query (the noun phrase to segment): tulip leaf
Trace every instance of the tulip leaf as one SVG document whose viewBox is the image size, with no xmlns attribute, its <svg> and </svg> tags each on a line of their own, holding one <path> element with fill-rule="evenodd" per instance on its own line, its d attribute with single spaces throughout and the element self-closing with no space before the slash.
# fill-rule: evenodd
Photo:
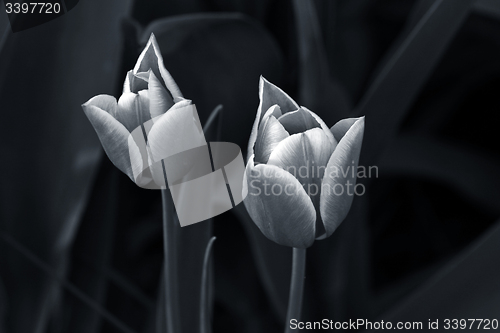
<svg viewBox="0 0 500 333">
<path fill-rule="evenodd" d="M 1 277 L 0 278 L 0 328 L 1 332 L 6 331 L 5 322 L 5 318 L 7 311 L 7 294 L 3 283 Z"/>
<path fill-rule="evenodd" d="M 436 0 L 426 13 L 418 22 L 397 49 L 379 71 L 368 90 L 354 111 L 356 115 L 367 115 L 366 142 L 362 156 L 363 164 L 372 164 L 386 147 L 391 138 L 396 134 L 410 107 L 428 78 L 437 65 L 443 54 L 467 16 L 474 0 L 466 0 L 458 2 L 453 0 Z"/>
<path fill-rule="evenodd" d="M 129 1 L 113 0 L 98 6 L 82 3 L 70 14 L 64 15 L 53 21 L 22 33 L 10 34 L 0 54 L 0 96 L 3 120 L 0 125 L 0 150 L 7 153 L 3 157 L 16 163 L 2 163 L 0 173 L 10 176 L 3 178 L 0 190 L 0 227 L 50 265 L 58 275 L 64 277 L 70 260 L 69 254 L 96 175 L 102 150 L 96 135 L 81 109 L 80 105 L 94 95 L 114 92 L 117 78 L 117 60 L 119 53 L 119 17 L 125 13 Z M 8 299 L 6 322 L 7 332 L 43 332 L 48 330 L 49 319 L 57 306 L 65 311 L 65 307 L 60 305 L 60 288 L 54 280 L 33 266 L 31 262 L 19 259 L 18 254 L 1 244 L 0 266 L 5 268 L 1 273 Z M 95 311 L 87 308 L 81 311 Z"/>
<path fill-rule="evenodd" d="M 108 280 L 104 271 L 111 263 L 113 233 L 115 229 L 117 204 L 114 194 L 118 183 L 119 171 L 107 160 L 103 160 L 90 197 L 86 212 L 83 217 L 72 250 L 72 261 L 79 264 L 73 265 L 68 273 L 68 278 L 77 288 L 101 305 L 105 300 L 108 284 Z M 67 318 L 62 322 L 67 324 L 63 331 L 79 333 L 95 331 L 101 324 L 101 317 L 98 311 L 89 311 L 88 306 L 79 299 L 66 292 L 63 304 L 72 310 L 63 312 Z M 96 269 L 89 269 L 88 265 L 81 265 L 81 260 L 77 257 L 79 253 L 83 253 Z M 89 243 L 89 239 L 94 240 Z"/>
<path fill-rule="evenodd" d="M 8 17 L 7 15 L 0 15 L 0 56 L 1 54 L 3 49 L 7 42 L 7 40 L 12 33 Z"/>
<path fill-rule="evenodd" d="M 258 228 L 249 215 L 244 205 L 238 205 L 232 210 L 242 223 L 248 235 L 250 244 L 254 245 L 251 248 L 257 266 L 259 275 L 265 290 L 273 306 L 273 308 L 282 323 L 285 320 L 289 290 L 289 285 L 283 281 L 289 281 L 292 264 L 292 249 L 288 247 L 282 246 L 268 239 Z"/>
<path fill-rule="evenodd" d="M 462 195 L 491 213 L 500 214 L 497 197 L 500 198 L 500 178 L 497 171 L 500 166 L 500 161 L 476 151 L 439 140 L 426 136 L 404 135 L 390 145 L 390 149 L 381 161 L 380 167 L 382 171 L 392 174 L 418 176 L 445 183 L 461 193 Z"/>
<path fill-rule="evenodd" d="M 496 318 L 499 305 L 500 294 L 497 287 L 500 276 L 497 263 L 499 259 L 500 247 L 500 219 L 486 233 L 468 246 L 458 254 L 452 258 L 428 280 L 403 301 L 380 317 L 381 319 L 394 322 L 401 321 L 421 321 L 427 324 L 430 317 L 432 321 L 439 320 L 439 324 L 443 326 L 443 320 L 453 318 Z"/>
<path fill-rule="evenodd" d="M 222 125 L 221 127 L 223 116 L 223 105 L 218 105 L 212 112 L 203 127 L 203 131 L 207 142 L 215 141 L 220 140 L 221 135 Z"/>
<path fill-rule="evenodd" d="M 93 300 L 67 280 L 60 278 L 54 270 L 46 263 L 41 260 L 26 247 L 11 236 L 1 231 L 0 238 L 2 241 L 10 246 L 10 248 L 21 254 L 22 257 L 31 263 L 37 268 L 49 276 L 62 287 L 67 291 L 75 296 L 83 303 L 108 321 L 117 329 L 122 332 L 129 333 L 135 332 L 125 324 L 111 314 L 98 303 Z"/>
<path fill-rule="evenodd" d="M 295 15 L 298 40 L 299 53 L 299 102 L 317 113 L 328 122 L 337 119 L 345 117 L 351 109 L 350 102 L 345 90 L 334 80 L 330 76 L 330 71 L 327 56 L 315 7 L 314 1 L 293 0 L 293 6 Z"/>
<path fill-rule="evenodd" d="M 415 13 L 411 16 L 416 20 L 407 22 L 407 28 L 401 32 L 401 37 L 396 40 L 377 70 L 371 84 L 353 114 L 358 116 L 366 115 L 367 124 L 360 164 L 367 166 L 375 164 L 396 134 L 410 107 L 465 19 L 472 1 L 438 1 L 433 2 L 425 14 Z M 334 295 L 337 315 L 334 316 L 340 320 L 348 318 L 350 311 L 356 311 L 357 317 L 369 316 L 374 308 L 371 302 L 371 295 L 366 275 L 370 268 L 369 250 L 361 239 L 367 239 L 367 221 L 360 209 L 368 209 L 364 197 L 355 199 L 350 213 L 341 227 L 332 237 L 338 237 L 339 248 L 347 249 L 354 247 L 353 256 L 342 264 L 342 258 L 337 261 L 338 265 L 334 269 L 339 280 Z M 360 307 L 349 308 L 350 300 L 354 297 L 359 300 Z M 425 0 L 418 2 L 417 12 L 426 5 Z M 344 275 L 355 277 L 347 280 L 340 278 Z M 365 202 L 364 208 L 359 207 L 363 202 Z M 352 246 L 355 241 L 358 245 Z M 368 181 L 361 182 L 366 185 Z"/>
<path fill-rule="evenodd" d="M 475 11 L 497 19 L 498 20 L 500 20 L 500 6 L 498 2 L 499 1 L 491 0 L 477 0 L 475 5 L 474 7 Z"/>
<path fill-rule="evenodd" d="M 417 180 L 421 182 L 425 181 L 443 185 L 481 210 L 481 214 L 488 214 L 496 217 L 500 212 L 496 198 L 499 198 L 500 179 L 497 171 L 500 165 L 499 159 L 466 146 L 461 146 L 440 139 L 414 134 L 406 134 L 401 136 L 389 146 L 388 152 L 384 155 L 379 165 L 380 173 L 380 178 L 395 177 L 404 177 Z M 368 308 L 376 309 L 377 315 L 386 311 L 390 306 L 402 301 L 402 296 L 406 296 L 422 284 L 444 264 L 442 260 L 429 265 L 397 283 L 392 285 L 376 296 L 369 292 L 357 297 L 365 304 L 369 304 Z M 415 211 L 418 219 L 425 219 L 433 223 L 437 222 L 436 218 L 432 219 L 432 213 L 428 213 L 426 207 L 422 202 L 423 196 L 417 193 L 417 199 Z M 348 295 L 360 289 L 360 285 L 354 285 Z M 391 212 L 384 212 L 385 220 L 389 219 Z M 437 237 L 439 246 L 443 246 L 441 239 Z M 350 210 L 355 212 L 359 210 L 354 207 Z M 353 239 L 357 239 L 360 235 L 353 235 Z M 356 198 L 354 203 L 364 198 Z M 445 230 L 447 234 L 451 234 L 451 230 Z M 346 223 L 356 222 L 356 220 L 351 220 Z M 471 221 L 473 225 L 479 221 Z M 403 238 L 398 242 L 406 242 Z M 405 248 L 412 248 L 411 245 Z M 387 211 L 386 206 L 383 211 Z M 343 286 L 344 291 L 347 286 Z M 457 223 L 457 227 L 461 225 Z"/>
</svg>

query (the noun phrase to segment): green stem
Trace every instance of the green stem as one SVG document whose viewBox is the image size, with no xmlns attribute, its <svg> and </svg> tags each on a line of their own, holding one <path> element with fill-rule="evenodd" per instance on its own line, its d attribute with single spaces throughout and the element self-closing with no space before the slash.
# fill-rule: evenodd
<svg viewBox="0 0 500 333">
<path fill-rule="evenodd" d="M 293 256 L 292 271 L 290 289 L 288 306 L 287 315 L 287 320 L 285 326 L 285 333 L 289 333 L 293 331 L 290 326 L 290 322 L 293 318 L 300 322 L 300 316 L 302 304 L 303 292 L 305 276 L 306 253 L 306 249 L 293 248 Z"/>
<path fill-rule="evenodd" d="M 179 333 L 180 329 L 178 312 L 178 305 L 176 273 L 175 246 L 174 232 L 175 214 L 175 207 L 169 189 L 163 188 L 161 189 L 162 197 L 163 219 L 164 258 L 165 262 L 164 274 L 165 282 L 165 294 L 166 328 L 168 333 Z"/>
<path fill-rule="evenodd" d="M 214 242 L 216 238 L 214 235 L 209 241 L 205 253 L 204 257 L 202 274 L 201 285 L 200 292 L 201 290 L 200 303 L 200 333 L 211 333 L 211 321 L 210 314 L 211 316 L 209 297 L 209 263 L 210 257 Z"/>
</svg>

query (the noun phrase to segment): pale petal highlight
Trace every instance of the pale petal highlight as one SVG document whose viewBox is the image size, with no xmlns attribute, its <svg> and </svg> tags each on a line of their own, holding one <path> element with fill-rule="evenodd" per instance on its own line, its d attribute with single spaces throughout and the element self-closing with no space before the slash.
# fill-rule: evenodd
<svg viewBox="0 0 500 333">
<path fill-rule="evenodd" d="M 132 171 L 128 145 L 129 132 L 119 121 L 114 118 L 107 112 L 96 106 L 87 103 L 82 105 L 84 111 L 95 130 L 106 154 L 113 164 L 119 169 L 130 177 L 134 181 L 133 171 Z"/>
<path fill-rule="evenodd" d="M 257 139 L 255 145 L 255 161 L 259 163 L 267 163 L 270 155 L 279 142 L 290 136 L 288 133 L 277 119 L 282 114 L 278 105 L 274 105 L 267 111 L 260 124 Z"/>
<path fill-rule="evenodd" d="M 315 230 L 316 212 L 310 198 L 297 180 L 289 173 L 277 167 L 263 164 L 254 166 L 253 154 L 248 161 L 243 182 L 243 191 L 248 191 L 244 203 L 252 219 L 267 238 L 281 245 L 300 248 L 307 248 L 313 244 L 315 237 Z"/>
<path fill-rule="evenodd" d="M 364 129 L 364 117 L 357 119 L 341 139 L 328 162 L 322 184 L 322 191 L 320 201 L 320 211 L 328 237 L 332 234 L 348 214 L 354 197 L 354 187 L 356 183 L 357 168 L 363 139 Z M 349 193 L 349 186 L 351 192 Z"/>
<path fill-rule="evenodd" d="M 311 113 L 301 108 L 298 110 L 286 113 L 278 119 L 288 133 L 293 134 L 301 133 L 314 128 L 321 128 L 320 124 L 316 120 Z"/>
</svg>

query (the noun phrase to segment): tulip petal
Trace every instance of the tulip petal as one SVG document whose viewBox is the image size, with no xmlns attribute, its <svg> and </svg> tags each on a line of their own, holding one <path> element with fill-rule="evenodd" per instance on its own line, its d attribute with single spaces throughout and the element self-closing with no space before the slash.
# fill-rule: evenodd
<svg viewBox="0 0 500 333">
<path fill-rule="evenodd" d="M 83 104 L 85 107 L 94 106 L 100 109 L 105 111 L 111 115 L 115 118 L 116 118 L 117 110 L 117 102 L 115 97 L 108 95 L 101 94 L 103 95 L 98 95 L 92 98 L 84 104 Z"/>
<path fill-rule="evenodd" d="M 148 134 L 148 142 L 150 146 L 153 159 L 153 162 L 157 162 L 168 157 L 178 153 L 184 151 L 197 147 L 205 145 L 206 143 L 202 129 L 195 106 L 187 99 L 177 103 L 164 114 L 156 118 L 154 124 Z"/>
<path fill-rule="evenodd" d="M 123 89 L 123 93 L 137 93 L 141 90 L 147 89 L 148 88 L 148 84 L 146 80 L 137 76 L 133 73 L 133 70 L 129 70 L 131 71 L 128 71 L 126 76 Z"/>
<path fill-rule="evenodd" d="M 250 157 L 250 156 L 254 155 L 254 148 L 256 141 L 258 133 L 258 126 L 259 128 L 261 110 L 259 105 L 259 107 L 256 116 L 256 118 L 252 127 L 252 128 L 247 149 L 247 156 L 246 160 L 248 161 Z"/>
<path fill-rule="evenodd" d="M 314 128 L 303 133 L 295 134 L 285 139 L 278 144 L 271 154 L 267 164 L 279 167 L 291 173 L 304 187 L 311 199 L 315 207 L 319 210 L 319 201 L 321 189 L 321 183 L 327 163 L 332 155 L 334 148 L 328 138 L 320 128 Z"/>
<path fill-rule="evenodd" d="M 151 119 L 149 111 L 149 99 L 147 90 L 141 90 L 138 94 L 132 93 L 124 93 L 120 98 L 118 102 L 118 110 L 116 118 L 126 127 L 129 132 L 131 132 L 139 126 L 140 126 L 150 119 Z"/>
<path fill-rule="evenodd" d="M 146 137 L 144 136 L 142 128 L 137 128 L 132 132 L 131 132 L 128 138 L 129 152 L 131 163 L 132 172 L 134 176 L 135 183 L 140 187 L 145 188 L 154 188 L 153 179 L 149 167 L 149 162 L 148 157 L 149 157 L 147 144 L 146 143 Z"/>
<path fill-rule="evenodd" d="M 275 85 L 271 83 L 261 76 L 259 87 L 260 105 L 261 113 L 269 109 L 273 105 L 277 104 L 281 109 L 282 112 L 285 113 L 299 109 L 299 105 L 287 94 L 281 89 Z"/>
<path fill-rule="evenodd" d="M 336 124 L 332 126 L 330 130 L 331 132 L 334 136 L 337 141 L 340 141 L 342 138 L 355 122 L 359 120 L 361 118 L 348 118 L 338 121 Z"/>
<path fill-rule="evenodd" d="M 163 114 L 173 106 L 174 102 L 172 97 L 164 87 L 152 71 L 151 71 L 149 75 L 149 82 L 148 87 L 150 102 L 150 115 L 152 119 Z"/>
<path fill-rule="evenodd" d="M 82 105 L 84 111 L 95 130 L 106 154 L 113 164 L 119 169 L 130 177 L 134 181 L 129 152 L 128 139 L 130 134 L 124 126 L 110 114 L 101 108 L 90 103 L 95 102 L 95 98 Z M 103 102 L 102 98 L 99 102 Z M 102 106 L 103 104 L 97 103 Z"/>
<path fill-rule="evenodd" d="M 322 182 L 322 191 L 320 201 L 320 211 L 325 228 L 327 233 L 327 237 L 331 235 L 345 218 L 349 211 L 354 197 L 357 168 L 363 139 L 364 129 L 364 117 L 361 117 L 352 125 L 339 142 L 328 163 Z"/>
<path fill-rule="evenodd" d="M 300 248 L 307 248 L 313 244 L 315 237 L 316 212 L 310 199 L 298 181 L 289 173 L 277 167 L 264 164 L 254 165 L 253 154 L 247 164 L 243 182 L 243 191 L 249 191 L 243 203 L 252 219 L 265 236 L 271 240 L 281 245 Z"/>
<path fill-rule="evenodd" d="M 153 33 L 152 33 L 148 42 L 146 46 L 143 51 L 139 57 L 137 62 L 134 68 L 134 73 L 147 72 L 150 68 L 157 78 L 162 78 L 164 84 L 167 89 L 172 95 L 175 102 L 177 102 L 179 98 L 183 97 L 181 92 L 174 80 L 170 74 L 165 68 L 163 58 L 155 37 Z"/>
<path fill-rule="evenodd" d="M 255 145 L 255 161 L 259 163 L 267 163 L 268 160 L 271 153 L 280 141 L 290 136 L 288 133 L 277 119 L 281 114 L 280 109 L 278 105 L 274 105 L 267 111 L 262 120 L 259 129 L 257 139 Z"/>
<path fill-rule="evenodd" d="M 336 146 L 338 142 L 327 125 L 326 124 L 317 114 L 307 108 L 303 106 L 300 107 L 310 113 L 313 117 L 320 125 L 320 126 L 323 130 L 334 146 L 335 147 Z"/>
<path fill-rule="evenodd" d="M 313 128 L 321 128 L 320 124 L 316 120 L 311 113 L 307 111 L 302 108 L 295 111 L 286 113 L 278 119 L 284 127 L 291 135 L 294 134 L 301 133 Z"/>
<path fill-rule="evenodd" d="M 259 126 L 261 119 L 266 111 L 272 106 L 276 104 L 280 107 L 281 111 L 286 113 L 290 111 L 297 110 L 299 107 L 297 103 L 282 90 L 278 87 L 274 85 L 261 76 L 259 83 L 259 95 L 260 101 L 255 121 L 252 128 L 247 151 L 247 160 L 254 152 L 254 147 L 257 136 Z"/>
</svg>

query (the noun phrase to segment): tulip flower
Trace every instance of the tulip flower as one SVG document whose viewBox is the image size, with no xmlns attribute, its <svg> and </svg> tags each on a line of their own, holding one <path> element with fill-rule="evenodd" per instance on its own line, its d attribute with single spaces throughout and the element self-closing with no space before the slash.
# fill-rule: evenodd
<svg viewBox="0 0 500 333">
<path fill-rule="evenodd" d="M 179 317 L 176 313 L 178 306 L 177 288 L 171 263 L 175 262 L 175 240 L 172 236 L 175 225 L 175 213 L 171 196 L 166 187 L 166 181 L 162 167 L 162 159 L 172 156 L 182 151 L 205 145 L 206 143 L 196 109 L 190 100 L 184 99 L 177 85 L 164 66 L 162 56 L 153 33 L 133 69 L 127 73 L 122 94 L 118 101 L 113 96 L 101 95 L 94 97 L 81 106 L 93 126 L 108 157 L 120 170 L 126 174 L 140 187 L 162 190 L 164 242 L 165 278 L 166 293 L 165 300 L 165 316 L 167 331 L 172 332 L 179 332 Z"/>
<path fill-rule="evenodd" d="M 164 66 L 162 56 L 153 33 L 132 71 L 127 72 L 122 94 L 118 101 L 112 96 L 106 95 L 97 95 L 81 106 L 94 128 L 107 155 L 116 167 L 129 176 L 138 186 L 146 188 L 159 188 L 165 185 L 162 170 L 157 170 L 161 165 L 151 163 L 150 146 L 160 147 L 164 150 L 176 150 L 169 152 L 163 152 L 163 158 L 174 154 L 180 150 L 192 148 L 206 143 L 203 134 L 196 111 L 190 101 L 183 98 L 178 86 Z M 149 132 L 153 133 L 154 141 L 148 140 Z M 181 142 L 173 146 L 172 142 Z M 183 136 L 188 139 L 182 141 Z M 186 147 L 186 142 L 191 145 Z"/>
<path fill-rule="evenodd" d="M 330 129 L 319 116 L 305 107 L 299 105 L 282 90 L 261 77 L 259 89 L 260 102 L 249 142 L 247 164 L 243 183 L 244 191 L 249 191 L 244 203 L 252 219 L 267 238 L 279 244 L 293 247 L 292 271 L 285 332 L 291 332 L 291 319 L 299 320 L 300 316 L 304 283 L 306 256 L 306 248 L 312 245 L 315 239 L 322 239 L 331 235 L 347 215 L 353 200 L 353 191 L 349 192 L 349 186 L 354 186 L 364 130 L 364 117 L 356 119 L 342 119 Z"/>
<path fill-rule="evenodd" d="M 244 202 L 250 216 L 266 237 L 279 244 L 296 248 L 306 248 L 312 245 L 315 239 L 322 239 L 330 236 L 345 218 L 353 200 L 353 187 L 356 181 L 357 168 L 364 131 L 364 117 L 339 120 L 330 130 L 318 115 L 304 107 L 299 105 L 282 90 L 261 77 L 260 84 L 260 102 L 249 142 L 247 163 L 244 184 L 248 190 L 248 195 Z"/>
</svg>

